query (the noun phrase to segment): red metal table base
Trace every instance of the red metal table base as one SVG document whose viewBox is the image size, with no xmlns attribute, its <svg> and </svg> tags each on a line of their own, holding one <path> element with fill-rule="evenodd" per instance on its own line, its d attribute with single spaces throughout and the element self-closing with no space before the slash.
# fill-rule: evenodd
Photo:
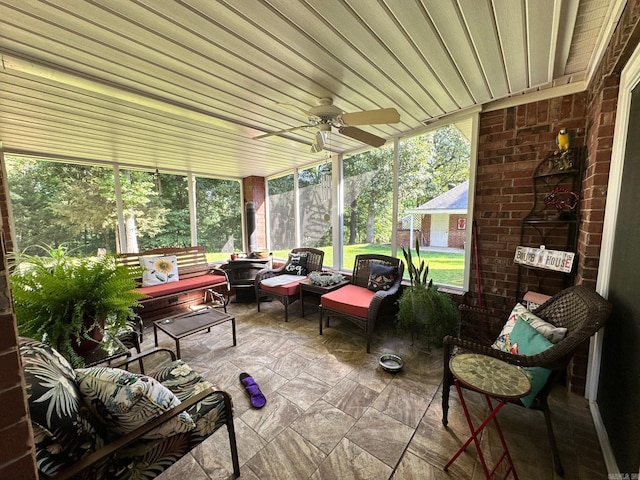
<svg viewBox="0 0 640 480">
<path fill-rule="evenodd" d="M 491 401 L 491 396 L 484 394 L 490 413 L 476 430 L 474 426 L 465 401 L 461 388 L 457 379 L 453 380 L 460 399 L 463 409 L 471 434 L 469 438 L 443 468 L 445 472 L 470 444 L 473 441 L 476 447 L 478 454 L 486 479 L 490 480 L 497 469 L 506 458 L 509 466 L 503 478 L 506 478 L 512 472 L 515 480 L 519 480 L 513 462 L 496 416 L 497 414 L 506 403 L 502 400 L 494 398 L 498 403 L 494 407 Z M 482 431 L 493 419 L 497 431 L 503 448 L 503 453 L 490 471 L 485 461 L 478 436 Z"/>
</svg>

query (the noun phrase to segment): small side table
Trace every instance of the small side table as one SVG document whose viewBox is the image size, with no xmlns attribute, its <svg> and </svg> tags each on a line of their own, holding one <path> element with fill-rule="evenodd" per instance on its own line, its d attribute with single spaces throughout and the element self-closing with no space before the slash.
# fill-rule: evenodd
<svg viewBox="0 0 640 480">
<path fill-rule="evenodd" d="M 301 315 L 303 319 L 305 315 L 304 304 L 304 299 L 305 293 L 310 293 L 316 296 L 320 296 L 338 289 L 349 283 L 348 279 L 338 283 L 326 286 L 317 285 L 312 283 L 309 279 L 305 279 L 299 283 L 299 298 L 301 305 Z"/>
<path fill-rule="evenodd" d="M 445 472 L 473 440 L 475 444 L 486 479 L 490 480 L 500 464 L 506 460 L 509 466 L 504 478 L 512 471 L 515 480 L 519 480 L 513 462 L 496 416 L 507 401 L 522 398 L 530 392 L 531 386 L 528 377 L 519 369 L 515 366 L 487 355 L 465 353 L 453 357 L 450 362 L 450 369 L 454 377 L 454 383 L 460 399 L 471 434 L 469 438 L 444 467 Z M 491 421 L 494 421 L 503 449 L 503 454 L 489 471 L 481 449 L 478 436 Z M 484 395 L 490 412 L 486 418 L 476 430 L 474 426 L 463 395 L 461 385 Z M 493 406 L 492 399 L 496 400 L 497 404 Z"/>
</svg>

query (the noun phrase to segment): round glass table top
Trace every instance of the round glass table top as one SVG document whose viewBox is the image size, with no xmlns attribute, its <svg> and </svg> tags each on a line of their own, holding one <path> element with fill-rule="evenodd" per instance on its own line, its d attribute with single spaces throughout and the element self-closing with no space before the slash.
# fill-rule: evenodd
<svg viewBox="0 0 640 480">
<path fill-rule="evenodd" d="M 521 398 L 530 392 L 531 386 L 529 379 L 525 373 L 518 367 L 489 356 L 478 354 L 465 353 L 454 356 L 450 361 L 450 369 L 454 376 L 464 385 L 476 391 L 500 398 L 511 399 Z"/>
</svg>

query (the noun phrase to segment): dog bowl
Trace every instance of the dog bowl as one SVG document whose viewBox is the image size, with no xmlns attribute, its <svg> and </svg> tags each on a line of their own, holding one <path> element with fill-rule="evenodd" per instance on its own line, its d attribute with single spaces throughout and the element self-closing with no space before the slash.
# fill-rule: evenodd
<svg viewBox="0 0 640 480">
<path fill-rule="evenodd" d="M 390 354 L 386 354 L 381 356 L 379 360 L 379 364 L 384 371 L 391 373 L 397 373 L 402 369 L 404 364 L 400 356 Z"/>
</svg>

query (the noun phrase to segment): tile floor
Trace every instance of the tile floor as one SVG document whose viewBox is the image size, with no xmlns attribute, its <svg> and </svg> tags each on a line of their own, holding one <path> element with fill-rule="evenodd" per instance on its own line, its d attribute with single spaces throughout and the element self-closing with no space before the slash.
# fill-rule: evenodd
<svg viewBox="0 0 640 480">
<path fill-rule="evenodd" d="M 395 337 L 392 326 L 379 325 L 371 354 L 366 354 L 364 336 L 353 324 L 334 318 L 322 336 L 318 336 L 318 316 L 309 301 L 305 319 L 299 317 L 299 304 L 290 305 L 289 323 L 283 321 L 283 306 L 276 301 L 263 304 L 263 312 L 258 314 L 254 304 L 231 304 L 228 311 L 236 316 L 238 344 L 232 347 L 230 323 L 214 327 L 211 333 L 199 333 L 180 341 L 183 359 L 219 387 L 232 395 L 235 407 L 235 424 L 242 478 L 250 480 L 389 479 L 480 479 L 484 477 L 473 446 L 460 456 L 447 473 L 442 467 L 469 435 L 456 392 L 452 389 L 448 429 L 442 425 L 441 393 L 442 351 L 413 347 L 409 340 Z M 558 386 L 551 398 L 553 420 L 567 479 L 604 479 L 607 475 L 586 400 Z M 552 467 L 543 414 L 508 404 L 498 415 L 519 476 L 523 480 L 557 479 Z M 223 428 L 160 476 L 160 480 L 200 480 L 232 478 L 227 432 Z M 238 378 L 240 372 L 247 372 L 255 378 L 268 400 L 263 410 L 252 409 Z M 405 369 L 396 375 L 383 372 L 376 363 L 381 353 L 397 353 L 405 359 Z M 499 444 L 495 430 L 489 428 L 482 434 L 482 444 L 491 461 L 497 457 Z M 469 392 L 467 397 L 475 420 L 482 419 L 486 408 L 478 395 Z M 173 342 L 159 331 L 160 346 L 174 348 Z M 143 347 L 153 347 L 152 329 L 147 329 Z"/>
</svg>

